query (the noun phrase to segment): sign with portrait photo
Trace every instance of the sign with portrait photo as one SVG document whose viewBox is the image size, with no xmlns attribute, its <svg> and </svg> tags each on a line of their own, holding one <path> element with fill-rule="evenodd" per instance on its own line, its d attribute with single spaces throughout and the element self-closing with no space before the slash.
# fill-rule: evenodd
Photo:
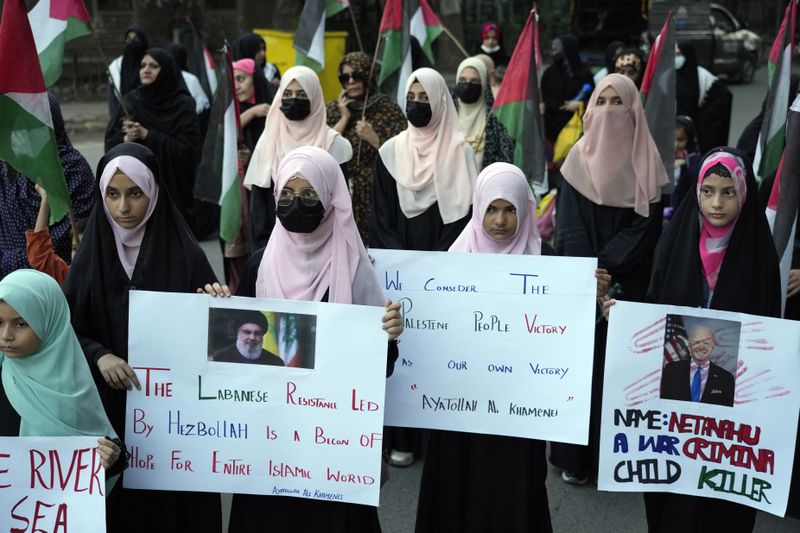
<svg viewBox="0 0 800 533">
<path fill-rule="evenodd" d="M 728 500 L 781 516 L 785 513 L 792 470 L 800 397 L 800 322 L 697 308 L 618 302 L 611 308 L 608 332 L 603 395 L 598 489 L 613 491 L 670 492 Z"/>
<path fill-rule="evenodd" d="M 134 291 L 130 293 L 129 364 L 137 373 L 143 389 L 128 392 L 125 439 L 132 458 L 123 480 L 127 488 L 270 494 L 377 506 L 380 486 L 383 414 L 388 338 L 381 326 L 384 309 L 376 307 L 247 298 L 213 298 L 203 295 Z"/>
</svg>

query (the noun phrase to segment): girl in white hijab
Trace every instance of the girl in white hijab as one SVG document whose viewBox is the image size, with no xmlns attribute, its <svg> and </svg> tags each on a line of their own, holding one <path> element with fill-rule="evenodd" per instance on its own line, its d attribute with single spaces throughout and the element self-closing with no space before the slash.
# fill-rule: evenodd
<svg viewBox="0 0 800 533">
<path fill-rule="evenodd" d="M 288 69 L 281 79 L 280 86 L 267 116 L 264 129 L 254 150 L 245 175 L 244 184 L 251 192 L 250 203 L 251 224 L 255 249 L 266 245 L 275 223 L 275 206 L 272 189 L 275 172 L 281 159 L 289 152 L 301 146 L 314 146 L 324 149 L 333 156 L 340 165 L 350 160 L 354 154 L 350 142 L 328 126 L 325 103 L 319 79 L 316 73 L 307 67 L 298 66 Z"/>
<path fill-rule="evenodd" d="M 423 68 L 412 73 L 406 85 L 407 98 L 406 109 L 409 125 L 407 130 L 388 140 L 380 149 L 373 189 L 373 215 L 370 241 L 374 247 L 381 248 L 427 250 L 447 250 L 466 224 L 470 214 L 472 192 L 477 173 L 473 150 L 466 141 L 452 100 L 443 77 L 433 69 Z"/>
</svg>

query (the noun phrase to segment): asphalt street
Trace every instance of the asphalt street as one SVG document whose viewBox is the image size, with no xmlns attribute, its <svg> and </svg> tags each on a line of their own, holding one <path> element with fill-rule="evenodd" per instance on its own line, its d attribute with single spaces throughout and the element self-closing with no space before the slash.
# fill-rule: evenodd
<svg viewBox="0 0 800 533">
<path fill-rule="evenodd" d="M 638 533 L 646 531 L 646 526 L 642 498 L 639 493 L 621 493 L 599 492 L 593 484 L 577 487 L 561 482 L 560 473 L 551 468 L 547 484 L 554 530 L 558 532 L 591 532 Z M 379 512 L 383 530 L 387 533 L 405 533 L 413 531 L 422 466 L 419 461 L 407 469 L 391 468 L 391 478 L 382 491 Z M 767 69 L 763 67 L 758 71 L 753 84 L 729 86 L 734 95 L 733 110 L 729 143 L 734 146 L 744 126 L 759 112 L 766 90 Z M 103 152 L 102 131 L 73 135 L 73 142 L 94 168 Z M 759 533 L 787 533 L 800 531 L 800 521 L 780 518 L 759 512 L 755 531 Z M 68 122 L 83 117 L 104 119 L 105 103 L 84 104 L 64 104 L 63 111 Z M 216 239 L 201 243 L 221 280 L 222 277 L 222 259 Z M 230 498 L 225 498 L 227 510 Z"/>
</svg>

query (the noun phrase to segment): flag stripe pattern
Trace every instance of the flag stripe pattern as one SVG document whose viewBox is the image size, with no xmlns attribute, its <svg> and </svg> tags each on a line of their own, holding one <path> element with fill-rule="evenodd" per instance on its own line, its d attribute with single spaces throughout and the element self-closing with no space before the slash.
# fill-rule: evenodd
<svg viewBox="0 0 800 533">
<path fill-rule="evenodd" d="M 59 157 L 43 75 L 37 56 L 36 47 L 23 0 L 4 0 L 0 27 L 0 159 L 5 161 L 22 175 L 43 187 L 47 193 L 51 208 L 51 223 L 60 220 L 70 209 L 70 199 Z"/>
<path fill-rule="evenodd" d="M 212 104 L 207 134 L 203 147 L 202 154 L 195 185 L 195 198 L 221 205 L 220 216 L 220 237 L 227 243 L 234 243 L 242 223 L 241 213 L 240 182 L 237 133 L 239 129 L 239 110 L 235 92 L 232 65 L 232 52 L 226 47 L 218 72 L 219 87 Z"/>
<path fill-rule="evenodd" d="M 492 111 L 515 141 L 514 164 L 522 169 L 534 191 L 540 195 L 547 192 L 548 187 L 545 169 L 546 162 L 539 109 L 540 98 L 536 65 L 538 38 L 538 26 L 537 13 L 535 9 L 530 14 L 511 57 L 506 74 L 494 104 Z"/>
<path fill-rule="evenodd" d="M 91 21 L 85 6 L 82 0 L 40 0 L 28 11 L 28 17 L 33 33 L 46 87 L 52 86 L 61 76 L 63 69 L 63 58 L 65 43 L 71 40 L 91 33 Z"/>
</svg>

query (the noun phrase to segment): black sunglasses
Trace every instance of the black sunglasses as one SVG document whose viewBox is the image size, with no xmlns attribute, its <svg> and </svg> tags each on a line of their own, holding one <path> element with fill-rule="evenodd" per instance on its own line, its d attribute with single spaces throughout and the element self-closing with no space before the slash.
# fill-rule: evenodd
<svg viewBox="0 0 800 533">
<path fill-rule="evenodd" d="M 345 86 L 351 79 L 356 82 L 362 82 L 365 80 L 365 76 L 360 72 L 355 71 L 350 74 L 339 74 L 338 79 L 341 85 Z"/>
</svg>

